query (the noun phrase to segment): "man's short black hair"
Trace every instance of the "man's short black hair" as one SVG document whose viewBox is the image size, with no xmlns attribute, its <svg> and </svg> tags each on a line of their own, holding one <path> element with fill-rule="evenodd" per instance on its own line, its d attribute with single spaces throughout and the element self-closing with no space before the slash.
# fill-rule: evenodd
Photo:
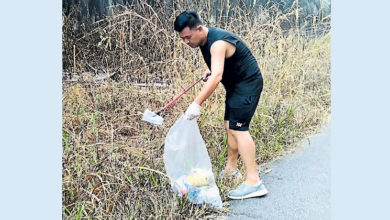
<svg viewBox="0 0 390 220">
<path fill-rule="evenodd" d="M 178 32 L 180 32 L 187 27 L 191 28 L 189 29 L 193 29 L 195 28 L 199 25 L 202 25 L 202 21 L 201 21 L 199 16 L 195 10 L 186 10 L 177 16 L 174 23 L 174 30 Z"/>
</svg>

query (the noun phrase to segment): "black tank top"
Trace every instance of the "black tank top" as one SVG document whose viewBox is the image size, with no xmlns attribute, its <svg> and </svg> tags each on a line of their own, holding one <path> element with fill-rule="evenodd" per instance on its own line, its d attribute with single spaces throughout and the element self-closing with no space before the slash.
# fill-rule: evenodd
<svg viewBox="0 0 390 220">
<path fill-rule="evenodd" d="M 249 49 L 243 41 L 237 36 L 235 34 L 225 30 L 217 28 L 209 27 L 209 31 L 207 37 L 207 41 L 205 45 L 200 47 L 204 59 L 209 69 L 211 70 L 211 57 L 210 48 L 215 41 L 222 40 L 229 42 L 237 48 L 234 53 L 230 58 L 225 58 L 223 75 L 221 81 L 225 88 L 228 94 L 232 92 L 245 95 L 253 95 L 261 92 L 263 85 L 263 81 L 260 70 L 256 61 L 256 60 Z"/>
</svg>

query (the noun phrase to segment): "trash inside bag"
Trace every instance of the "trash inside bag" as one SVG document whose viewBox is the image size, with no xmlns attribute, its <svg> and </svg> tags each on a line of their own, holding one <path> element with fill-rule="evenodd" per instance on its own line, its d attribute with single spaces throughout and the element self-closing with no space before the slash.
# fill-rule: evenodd
<svg viewBox="0 0 390 220">
<path fill-rule="evenodd" d="M 172 188 L 177 195 L 182 197 L 187 196 L 188 200 L 195 204 L 201 204 L 205 203 L 217 208 L 222 208 L 222 203 L 218 188 L 215 181 L 209 156 L 203 139 L 200 133 L 197 122 L 196 120 L 187 120 L 182 116 L 169 131 L 165 139 L 164 156 L 164 162 L 166 171 L 171 180 L 171 184 Z"/>
</svg>

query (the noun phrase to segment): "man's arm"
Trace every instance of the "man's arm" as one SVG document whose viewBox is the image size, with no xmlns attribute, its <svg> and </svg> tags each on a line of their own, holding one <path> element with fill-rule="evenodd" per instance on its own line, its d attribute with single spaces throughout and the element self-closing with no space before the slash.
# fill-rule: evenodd
<svg viewBox="0 0 390 220">
<path fill-rule="evenodd" d="M 223 75 L 225 57 L 227 49 L 227 42 L 220 40 L 222 41 L 217 41 L 212 45 L 210 49 L 211 57 L 211 76 L 209 76 L 207 81 L 196 98 L 195 98 L 194 102 L 200 105 L 210 96 L 217 87 L 219 83 L 222 79 L 222 73 Z"/>
</svg>

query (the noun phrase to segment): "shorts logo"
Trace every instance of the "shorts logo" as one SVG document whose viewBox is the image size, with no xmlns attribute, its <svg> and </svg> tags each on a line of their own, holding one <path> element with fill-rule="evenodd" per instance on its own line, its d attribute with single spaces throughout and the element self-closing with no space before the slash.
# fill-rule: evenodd
<svg viewBox="0 0 390 220">
<path fill-rule="evenodd" d="M 237 122 L 236 125 L 238 127 L 242 127 L 242 123 Z"/>
</svg>

